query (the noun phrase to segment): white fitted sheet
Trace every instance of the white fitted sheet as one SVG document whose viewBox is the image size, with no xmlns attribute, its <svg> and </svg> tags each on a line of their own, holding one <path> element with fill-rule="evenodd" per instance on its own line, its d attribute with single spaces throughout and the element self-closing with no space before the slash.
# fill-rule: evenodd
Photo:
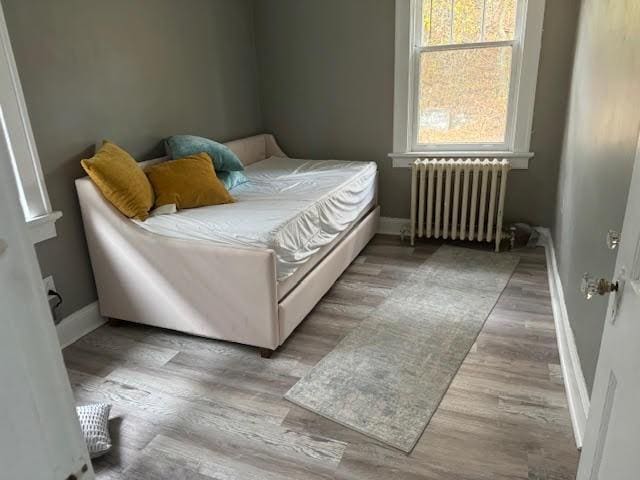
<svg viewBox="0 0 640 480">
<path fill-rule="evenodd" d="M 375 197 L 375 181 L 377 168 L 375 162 L 357 162 L 330 160 L 304 160 L 281 157 L 272 157 L 248 166 L 245 171 L 250 181 L 233 189 L 231 193 L 237 203 L 183 210 L 173 214 L 153 216 L 143 222 L 134 220 L 141 227 L 153 233 L 177 238 L 205 240 L 224 245 L 241 246 L 250 248 L 271 249 L 275 251 L 278 282 L 288 278 L 311 257 L 354 223 Z"/>
</svg>

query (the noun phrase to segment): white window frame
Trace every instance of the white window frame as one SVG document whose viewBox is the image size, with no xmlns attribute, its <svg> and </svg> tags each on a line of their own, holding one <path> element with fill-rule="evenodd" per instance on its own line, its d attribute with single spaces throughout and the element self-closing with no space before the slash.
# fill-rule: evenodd
<svg viewBox="0 0 640 480">
<path fill-rule="evenodd" d="M 4 141 L 10 157 L 18 188 L 19 197 L 31 240 L 34 244 L 56 236 L 55 222 L 63 215 L 58 211 L 53 211 L 48 195 L 40 162 L 14 57 L 3 11 L 0 6 L 0 84 L 0 124 L 1 132 L 0 141 Z"/>
<path fill-rule="evenodd" d="M 395 62 L 394 123 L 393 152 L 389 155 L 393 160 L 394 167 L 409 167 L 415 158 L 434 157 L 488 158 L 498 156 L 511 159 L 513 169 L 526 169 L 534 154 L 529 151 L 544 17 L 545 0 L 519 0 L 516 23 L 516 40 L 487 43 L 483 46 L 496 46 L 513 45 L 511 81 L 505 142 L 497 144 L 467 144 L 421 145 L 417 143 L 417 116 L 420 57 L 421 52 L 448 49 L 452 47 L 425 47 L 421 45 L 422 23 L 422 0 L 396 0 Z M 469 44 L 459 48 L 469 48 Z"/>
</svg>

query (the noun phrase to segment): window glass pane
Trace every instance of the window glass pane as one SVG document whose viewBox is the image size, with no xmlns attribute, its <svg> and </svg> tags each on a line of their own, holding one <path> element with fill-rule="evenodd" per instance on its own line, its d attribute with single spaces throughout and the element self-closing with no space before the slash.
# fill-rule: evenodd
<svg viewBox="0 0 640 480">
<path fill-rule="evenodd" d="M 484 31 L 484 41 L 490 41 L 511 40 L 515 38 L 516 8 L 517 0 L 486 0 L 485 10 Z"/>
<path fill-rule="evenodd" d="M 422 14 L 423 27 L 422 36 L 422 45 L 427 46 L 441 45 L 453 43 L 468 43 L 484 41 L 491 41 L 512 40 L 515 36 L 516 12 L 517 0 L 422 0 L 423 9 Z"/>
<path fill-rule="evenodd" d="M 429 45 L 429 37 L 431 29 L 431 0 L 423 0 L 422 5 L 422 45 Z"/>
<path fill-rule="evenodd" d="M 423 0 L 423 45 L 436 45 L 449 44 L 451 40 L 451 23 L 452 19 L 451 0 Z"/>
<path fill-rule="evenodd" d="M 481 40 L 483 6 L 484 0 L 455 0 L 453 6 L 453 43 L 467 43 L 480 42 Z"/>
<path fill-rule="evenodd" d="M 507 119 L 512 53 L 512 47 L 493 47 L 491 48 L 448 50 L 422 53 L 420 61 L 421 66 L 419 90 L 418 127 L 418 144 L 480 143 L 501 143 L 505 141 Z"/>
</svg>

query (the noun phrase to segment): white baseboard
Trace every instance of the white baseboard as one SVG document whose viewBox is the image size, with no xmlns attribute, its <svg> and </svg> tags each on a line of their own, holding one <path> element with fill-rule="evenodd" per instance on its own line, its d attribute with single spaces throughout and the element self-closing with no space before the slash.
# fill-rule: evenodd
<svg viewBox="0 0 640 480">
<path fill-rule="evenodd" d="M 377 233 L 381 234 L 396 235 L 408 234 L 410 220 L 405 218 L 384 217 L 380 217 Z"/>
<path fill-rule="evenodd" d="M 553 312 L 562 371 L 567 399 L 577 447 L 581 448 L 590 405 L 590 400 L 575 342 L 574 335 L 570 325 L 562 285 L 559 274 L 555 250 L 550 231 L 546 228 L 536 228 L 540 234 L 539 243 L 545 247 L 548 274 Z"/>
<path fill-rule="evenodd" d="M 99 314 L 98 302 L 94 302 L 78 310 L 63 319 L 56 327 L 57 332 L 61 348 L 65 348 L 79 339 L 105 323 L 106 319 Z"/>
</svg>

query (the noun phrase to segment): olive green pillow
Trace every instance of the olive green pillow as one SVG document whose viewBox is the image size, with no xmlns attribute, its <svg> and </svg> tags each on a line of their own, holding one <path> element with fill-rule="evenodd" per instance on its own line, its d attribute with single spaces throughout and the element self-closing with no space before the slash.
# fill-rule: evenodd
<svg viewBox="0 0 640 480">
<path fill-rule="evenodd" d="M 184 209 L 223 204 L 233 203 L 234 201 L 222 182 L 217 178 L 210 155 L 203 152 L 179 159 L 163 162 L 150 167 L 145 170 L 155 193 L 155 208 L 174 203 L 178 209 Z"/>
<path fill-rule="evenodd" d="M 134 159 L 124 150 L 115 144 L 105 140 L 102 146 L 92 158 L 80 160 L 83 168 L 105 197 L 110 202 L 123 214 L 128 217 L 143 220 L 147 218 L 154 202 L 153 190 L 147 177 Z"/>
</svg>

